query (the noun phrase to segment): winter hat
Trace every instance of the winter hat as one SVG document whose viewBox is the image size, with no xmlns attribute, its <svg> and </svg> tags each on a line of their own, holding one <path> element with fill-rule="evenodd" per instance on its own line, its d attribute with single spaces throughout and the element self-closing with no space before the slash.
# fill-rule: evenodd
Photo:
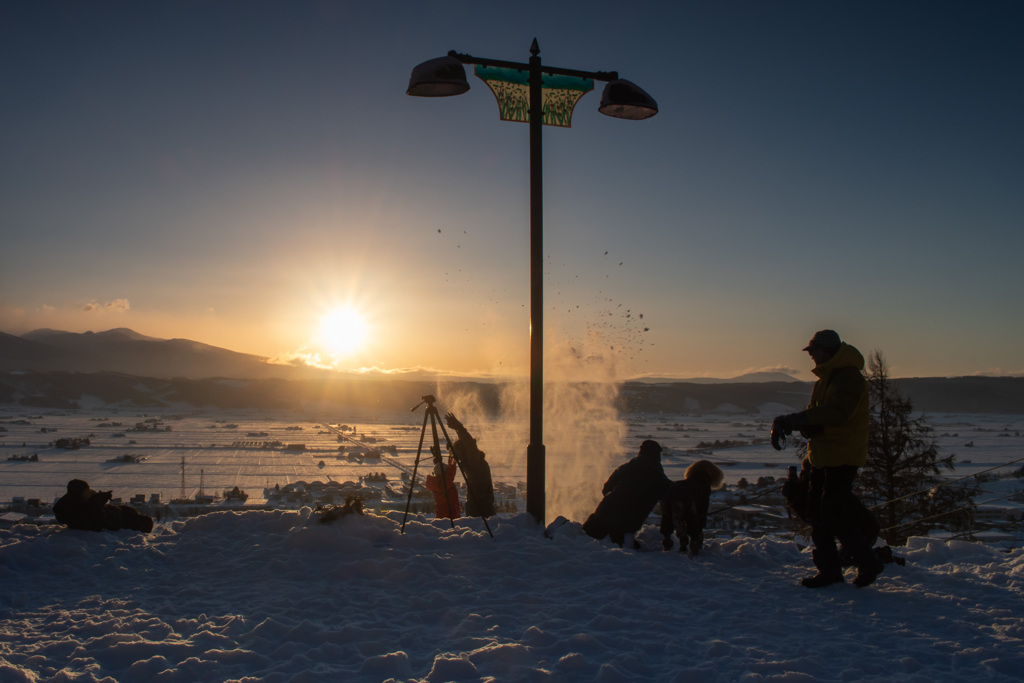
<svg viewBox="0 0 1024 683">
<path fill-rule="evenodd" d="M 89 487 L 88 483 L 83 480 L 77 479 L 71 479 L 67 485 L 67 493 L 72 494 L 78 494 L 87 491 Z"/>
<path fill-rule="evenodd" d="M 838 350 L 841 345 L 841 341 L 839 335 L 833 330 L 826 329 L 815 333 L 803 351 L 808 351 L 812 349 L 819 349 L 833 353 Z"/>
<path fill-rule="evenodd" d="M 658 442 L 651 440 L 646 440 L 641 443 L 639 454 L 642 455 L 652 455 L 661 456 L 662 448 Z"/>
</svg>

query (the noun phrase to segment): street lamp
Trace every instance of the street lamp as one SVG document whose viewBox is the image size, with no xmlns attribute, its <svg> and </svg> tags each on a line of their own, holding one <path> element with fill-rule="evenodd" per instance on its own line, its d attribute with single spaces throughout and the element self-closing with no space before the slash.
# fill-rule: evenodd
<svg viewBox="0 0 1024 683">
<path fill-rule="evenodd" d="M 545 519 L 545 447 L 543 443 L 543 285 L 542 128 L 544 124 L 569 127 L 573 108 L 581 96 L 592 89 L 594 80 L 606 82 L 598 111 L 611 117 L 635 120 L 650 118 L 659 111 L 655 100 L 633 83 L 619 78 L 617 72 L 590 72 L 543 66 L 540 59 L 538 43 L 534 38 L 528 64 L 475 57 L 451 51 L 446 56 L 422 62 L 412 70 L 407 95 L 426 97 L 442 97 L 462 94 L 470 89 L 463 64 L 475 64 L 475 74 L 488 84 L 498 101 L 501 119 L 528 122 L 530 126 L 530 198 L 531 305 L 530 332 L 531 343 L 530 380 L 530 439 L 527 452 L 527 512 L 542 524 Z"/>
</svg>

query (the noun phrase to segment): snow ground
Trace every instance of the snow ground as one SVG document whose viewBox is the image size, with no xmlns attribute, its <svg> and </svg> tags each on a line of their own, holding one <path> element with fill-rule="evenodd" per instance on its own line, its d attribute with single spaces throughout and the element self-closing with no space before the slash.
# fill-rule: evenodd
<svg viewBox="0 0 1024 683">
<path fill-rule="evenodd" d="M 902 550 L 907 566 L 889 565 L 874 585 L 859 590 L 850 583 L 812 591 L 796 584 L 811 568 L 809 552 L 788 538 L 738 538 L 713 545 L 695 559 L 676 552 L 623 550 L 580 534 L 576 522 L 562 527 L 550 541 L 526 514 L 494 518 L 492 540 L 477 520 L 460 520 L 454 529 L 446 522 L 414 516 L 400 534 L 401 513 L 345 517 L 327 525 L 308 508 L 296 511 L 219 512 L 162 526 L 149 536 L 132 532 L 97 533 L 21 525 L 0 532 L 0 680 L 157 682 L 246 681 L 788 681 L 1019 681 L 1024 659 L 1024 550 L 1006 552 L 983 544 L 914 539 Z M 641 535 L 648 548 L 658 547 L 652 527 Z"/>
<path fill-rule="evenodd" d="M 796 582 L 812 570 L 806 539 L 776 536 L 715 541 L 697 558 L 660 550 L 656 529 L 647 526 L 640 536 L 647 553 L 580 536 L 578 521 L 565 525 L 549 540 L 527 515 L 501 515 L 491 520 L 492 539 L 478 520 L 440 521 L 413 515 L 401 533 L 402 512 L 350 516 L 326 525 L 309 507 L 298 510 L 228 511 L 161 523 L 150 536 L 127 531 L 96 533 L 22 524 L 0 529 L 0 681 L 183 681 L 603 681 L 1020 681 L 1024 665 L 1024 550 L 916 537 L 899 550 L 907 566 L 889 565 L 875 584 L 860 590 L 849 584 L 809 591 Z M 384 467 L 325 459 L 338 445 L 335 436 L 293 416 L 191 415 L 171 423 L 173 432 L 126 433 L 96 426 L 99 414 L 45 414 L 17 415 L 7 410 L 0 420 L 7 429 L 0 455 L 39 454 L 39 463 L 0 461 L 0 501 L 16 495 L 51 500 L 73 475 L 124 497 L 158 490 L 167 498 L 178 495 L 181 456 L 189 460 L 187 495 L 194 495 L 201 467 L 208 492 L 238 484 L 259 491 L 270 481 L 349 479 Z M 665 469 L 675 478 L 692 459 L 697 442 L 763 436 L 764 418 L 707 416 L 634 419 L 624 437 L 621 459 L 631 456 L 642 438 L 656 438 L 669 448 Z M 956 475 L 1021 458 L 1018 416 L 931 416 L 943 450 L 971 460 Z M 729 481 L 782 472 L 795 456 L 760 444 L 717 450 L 710 457 L 724 464 Z M 413 461 L 421 425 L 389 418 L 357 422 L 357 432 L 396 445 L 401 462 Z M 253 429 L 287 441 L 305 441 L 312 451 L 288 455 L 229 447 Z M 78 452 L 46 448 L 53 438 L 76 436 L 87 426 L 97 434 L 95 445 Z M 492 463 L 498 480 L 515 484 L 520 468 L 497 457 Z M 142 453 L 148 459 L 136 464 L 106 463 L 111 454 Z M 134 425 L 134 414 L 101 416 Z M 995 486 L 1020 488 L 1020 479 L 1003 479 Z M 502 445 L 484 442 L 489 454 L 503 452 Z"/>
</svg>

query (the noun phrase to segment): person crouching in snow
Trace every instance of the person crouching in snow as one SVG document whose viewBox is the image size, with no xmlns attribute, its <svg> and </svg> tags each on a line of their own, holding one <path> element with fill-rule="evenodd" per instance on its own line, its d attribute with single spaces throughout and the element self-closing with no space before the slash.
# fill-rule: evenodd
<svg viewBox="0 0 1024 683">
<path fill-rule="evenodd" d="M 583 525 L 583 531 L 593 538 L 600 540 L 607 536 L 622 548 L 627 534 L 631 535 L 640 530 L 649 515 L 671 482 L 665 474 L 660 460 L 662 449 L 658 442 L 646 439 L 640 446 L 638 455 L 614 470 L 602 488 L 603 498 Z"/>
<path fill-rule="evenodd" d="M 436 517 L 455 519 L 462 516 L 458 493 L 454 483 L 457 467 L 453 457 L 449 456 L 447 464 L 443 462 L 439 448 L 432 447 L 434 466 L 434 472 L 425 478 L 425 487 L 434 494 Z"/>
<path fill-rule="evenodd" d="M 666 491 L 661 501 L 662 515 L 660 529 L 663 537 L 662 544 L 666 551 L 673 547 L 672 535 L 674 530 L 680 542 L 679 552 L 683 552 L 688 549 L 691 555 L 697 555 L 703 545 L 703 530 L 707 523 L 707 517 L 711 491 L 720 489 L 724 482 L 724 474 L 720 468 L 708 460 L 700 460 L 690 465 L 685 471 L 683 480 L 673 482 Z"/>
<path fill-rule="evenodd" d="M 140 513 L 130 506 L 108 504 L 112 499 L 112 491 L 93 491 L 85 480 L 73 479 L 67 483 L 67 492 L 52 506 L 56 520 L 72 529 L 98 531 L 127 529 L 150 533 L 153 528 L 153 518 Z"/>
</svg>

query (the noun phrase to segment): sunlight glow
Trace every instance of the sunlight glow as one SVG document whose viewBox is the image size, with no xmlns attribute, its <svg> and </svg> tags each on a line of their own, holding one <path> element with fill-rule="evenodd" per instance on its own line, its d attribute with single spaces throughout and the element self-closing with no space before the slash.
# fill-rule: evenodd
<svg viewBox="0 0 1024 683">
<path fill-rule="evenodd" d="M 341 306 L 326 312 L 320 319 L 317 337 L 317 345 L 324 351 L 334 356 L 351 356 L 363 350 L 368 342 L 370 330 L 365 318 L 360 312 L 350 306 Z"/>
</svg>

